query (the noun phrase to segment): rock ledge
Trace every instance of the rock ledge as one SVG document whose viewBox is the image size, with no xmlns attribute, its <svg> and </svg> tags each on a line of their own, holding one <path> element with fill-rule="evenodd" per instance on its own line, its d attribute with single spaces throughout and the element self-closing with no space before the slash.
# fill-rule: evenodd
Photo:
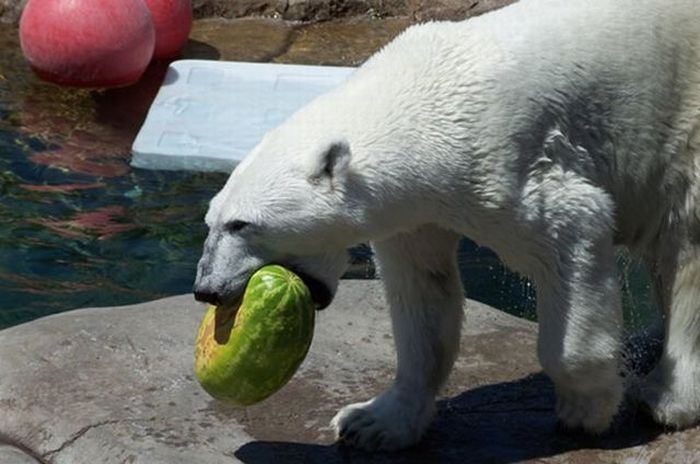
<svg viewBox="0 0 700 464">
<path fill-rule="evenodd" d="M 243 463 L 381 463 L 468 462 L 645 463 L 700 463 L 700 429 L 667 434 L 639 415 L 626 413 L 614 433 L 596 438 L 557 431 L 553 408 L 552 384 L 540 372 L 535 357 L 536 325 L 468 300 L 460 358 L 439 404 L 439 414 L 420 446 L 400 453 L 369 455 L 334 445 L 327 425 L 339 406 L 373 396 L 392 381 L 394 355 L 386 305 L 378 281 L 343 281 L 334 305 L 319 314 L 313 347 L 299 372 L 285 388 L 263 403 L 246 409 L 227 408 L 205 395 L 192 375 L 192 347 L 195 330 L 204 310 L 187 295 L 133 306 L 72 311 L 0 331 L 0 443 L 0 461 L 5 464 L 52 463 Z"/>
</svg>

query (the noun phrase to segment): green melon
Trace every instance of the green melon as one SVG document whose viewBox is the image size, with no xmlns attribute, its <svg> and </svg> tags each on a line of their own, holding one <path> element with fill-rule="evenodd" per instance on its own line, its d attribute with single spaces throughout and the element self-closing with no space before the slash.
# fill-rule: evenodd
<svg viewBox="0 0 700 464">
<path fill-rule="evenodd" d="M 237 406 L 246 406 L 262 401 L 285 385 L 296 371 L 307 354 L 313 335 L 315 311 L 309 290 L 298 276 L 280 265 L 267 265 L 255 272 L 248 283 L 239 307 L 209 307 L 200 324 L 195 341 L 195 374 L 202 387 L 215 398 Z"/>
</svg>

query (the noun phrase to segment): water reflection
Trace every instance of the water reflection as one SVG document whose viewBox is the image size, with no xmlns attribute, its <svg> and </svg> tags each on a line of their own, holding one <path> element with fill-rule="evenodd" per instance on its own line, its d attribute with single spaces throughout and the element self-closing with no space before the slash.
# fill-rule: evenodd
<svg viewBox="0 0 700 464">
<path fill-rule="evenodd" d="M 225 179 L 225 175 L 188 173 L 165 173 L 131 170 L 124 159 L 121 163 L 120 177 L 71 171 L 62 167 L 36 165 L 32 156 L 48 149 L 35 139 L 27 139 L 19 133 L 0 129 L 0 221 L 0 325 L 8 325 L 46 314 L 82 306 L 130 303 L 188 291 L 204 234 L 203 214 L 208 201 Z"/>
</svg>

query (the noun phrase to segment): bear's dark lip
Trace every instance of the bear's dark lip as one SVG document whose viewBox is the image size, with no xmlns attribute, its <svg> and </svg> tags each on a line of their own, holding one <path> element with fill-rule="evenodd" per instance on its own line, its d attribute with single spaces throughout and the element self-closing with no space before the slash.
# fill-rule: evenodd
<svg viewBox="0 0 700 464">
<path fill-rule="evenodd" d="M 325 284 L 320 280 L 297 268 L 290 269 L 302 280 L 309 290 L 316 310 L 322 310 L 329 306 L 332 301 L 334 296 L 326 284 Z"/>
</svg>

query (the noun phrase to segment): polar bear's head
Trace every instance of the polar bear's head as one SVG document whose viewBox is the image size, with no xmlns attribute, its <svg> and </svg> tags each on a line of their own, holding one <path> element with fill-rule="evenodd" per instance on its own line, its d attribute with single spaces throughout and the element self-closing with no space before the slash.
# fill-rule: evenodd
<svg viewBox="0 0 700 464">
<path fill-rule="evenodd" d="M 280 264 L 296 272 L 306 283 L 318 308 L 324 308 L 331 302 L 340 277 L 347 267 L 347 248 L 361 240 L 361 226 L 365 221 L 362 202 L 357 199 L 363 189 L 351 168 L 351 146 L 344 137 L 320 137 L 297 126 L 293 129 L 283 126 L 267 134 L 260 143 L 233 172 L 222 190 L 212 199 L 206 218 L 209 231 L 198 267 L 194 290 L 197 300 L 219 305 L 230 303 L 240 298 L 249 278 L 254 271 L 267 264 Z"/>
</svg>

